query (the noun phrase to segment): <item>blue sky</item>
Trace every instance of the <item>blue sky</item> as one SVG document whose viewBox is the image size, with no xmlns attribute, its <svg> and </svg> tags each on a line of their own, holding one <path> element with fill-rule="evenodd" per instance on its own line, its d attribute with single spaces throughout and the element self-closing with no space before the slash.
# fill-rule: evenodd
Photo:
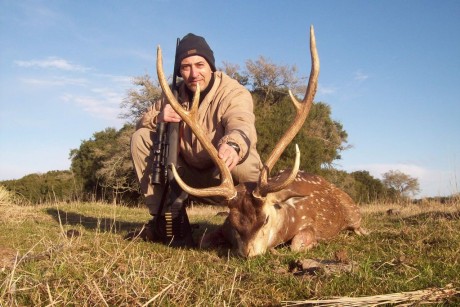
<svg viewBox="0 0 460 307">
<path fill-rule="evenodd" d="M 460 1 L 391 0 L 387 1 L 310 1 L 304 0 L 266 1 L 182 1 L 160 0 L 142 1 L 0 0 L 0 180 L 16 179 L 30 173 L 69 169 L 69 152 L 97 132 L 109 127 L 120 128 L 123 123 L 118 117 L 121 101 L 132 86 L 131 78 L 146 74 L 155 75 L 155 47 L 160 44 L 163 50 L 165 70 L 171 72 L 176 38 L 191 32 L 205 37 L 214 51 L 218 67 L 224 61 L 244 66 L 245 61 L 263 55 L 279 65 L 296 65 L 302 77 L 309 74 L 308 27 L 314 24 L 321 63 L 319 87 L 316 99 L 332 106 L 332 117 L 343 124 L 352 146 L 335 165 L 347 171 L 367 170 L 376 177 L 389 170 L 399 170 L 419 179 L 422 191 L 418 196 L 446 195 L 460 192 Z"/>
</svg>

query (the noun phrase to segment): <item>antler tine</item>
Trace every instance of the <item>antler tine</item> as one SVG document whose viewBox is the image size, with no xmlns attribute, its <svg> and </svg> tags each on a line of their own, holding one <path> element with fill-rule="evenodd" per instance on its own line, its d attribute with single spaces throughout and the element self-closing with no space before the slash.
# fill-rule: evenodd
<svg viewBox="0 0 460 307">
<path fill-rule="evenodd" d="M 264 165 L 260 175 L 258 186 L 254 194 L 260 197 L 265 197 L 268 193 L 278 191 L 284 188 L 294 180 L 298 171 L 298 166 L 300 163 L 300 154 L 297 147 L 296 150 L 296 158 L 295 163 L 290 175 L 284 182 L 268 184 L 268 176 L 271 170 L 285 149 L 301 128 L 306 119 L 311 108 L 316 91 L 320 65 L 316 45 L 314 30 L 313 25 L 310 28 L 310 49 L 312 65 L 308 85 L 303 101 L 299 102 L 289 90 L 289 94 L 296 110 L 296 115 L 292 124 L 282 137 L 278 142 Z"/>
<path fill-rule="evenodd" d="M 221 196 L 230 199 L 236 196 L 236 190 L 234 186 L 231 174 L 223 161 L 218 157 L 218 153 L 211 141 L 207 139 L 206 135 L 201 127 L 198 123 L 198 117 L 197 113 L 200 95 L 200 89 L 198 83 L 194 96 L 192 106 L 190 111 L 185 110 L 179 103 L 173 94 L 169 86 L 163 71 L 162 58 L 162 54 L 160 46 L 157 47 L 157 74 L 160 85 L 166 98 L 172 107 L 192 130 L 202 145 L 209 154 L 211 158 L 218 167 L 221 174 L 221 184 L 216 187 L 212 187 L 201 189 L 193 188 L 189 186 L 180 178 L 174 165 L 171 166 L 175 179 L 182 189 L 189 194 L 199 197 Z"/>
</svg>

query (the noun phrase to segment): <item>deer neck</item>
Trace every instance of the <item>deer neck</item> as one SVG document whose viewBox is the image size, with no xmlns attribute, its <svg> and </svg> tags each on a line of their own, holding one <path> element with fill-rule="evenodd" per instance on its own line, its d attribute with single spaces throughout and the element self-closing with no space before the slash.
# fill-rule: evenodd
<svg viewBox="0 0 460 307">
<path fill-rule="evenodd" d="M 268 244 L 270 247 L 274 247 L 291 239 L 303 225 L 304 220 L 298 217 L 298 209 L 296 206 L 296 202 L 298 201 L 298 197 L 294 197 L 282 202 L 267 204 L 264 209 L 267 216 L 269 216 L 269 220 L 267 224 L 264 228 L 266 228 L 265 232 L 268 239 Z"/>
</svg>

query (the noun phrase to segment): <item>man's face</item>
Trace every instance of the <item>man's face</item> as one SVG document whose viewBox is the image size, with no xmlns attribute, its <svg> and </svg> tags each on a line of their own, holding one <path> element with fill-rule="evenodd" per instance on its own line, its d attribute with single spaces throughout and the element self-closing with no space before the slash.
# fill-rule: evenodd
<svg viewBox="0 0 460 307">
<path fill-rule="evenodd" d="M 188 89 L 195 93 L 196 89 L 196 85 L 199 84 L 200 88 L 200 91 L 204 91 L 207 87 L 211 79 L 212 73 L 211 67 L 204 57 L 196 55 L 185 58 L 182 61 L 180 67 L 180 72 L 183 79 Z"/>
</svg>

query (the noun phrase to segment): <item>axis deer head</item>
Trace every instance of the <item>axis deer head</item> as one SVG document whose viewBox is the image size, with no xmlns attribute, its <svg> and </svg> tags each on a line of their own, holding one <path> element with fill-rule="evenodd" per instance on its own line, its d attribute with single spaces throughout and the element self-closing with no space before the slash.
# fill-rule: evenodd
<svg viewBox="0 0 460 307">
<path fill-rule="evenodd" d="M 192 130 L 219 169 L 221 176 L 220 186 L 201 189 L 191 188 L 179 176 L 174 166 L 171 166 L 176 180 L 185 192 L 198 197 L 222 196 L 230 209 L 227 219 L 219 230 L 204 237 L 202 246 L 212 245 L 214 240 L 221 239 L 231 242 L 241 256 L 249 257 L 261 254 L 278 245 L 290 241 L 293 250 L 303 250 L 314 246 L 318 240 L 330 238 L 345 228 L 351 229 L 358 233 L 364 232 L 360 227 L 360 212 L 348 195 L 320 177 L 299 171 L 300 153 L 296 145 L 296 156 L 292 170 L 283 172 L 273 178 L 269 178 L 270 171 L 283 152 L 301 128 L 312 106 L 317 87 L 319 71 L 319 62 L 313 26 L 310 31 L 310 48 L 312 65 L 307 89 L 303 100 L 299 102 L 289 90 L 289 94 L 296 110 L 296 115 L 291 125 L 276 145 L 263 166 L 258 183 L 242 183 L 235 187 L 231 174 L 225 164 L 218 156 L 216 149 L 197 122 L 197 111 L 200 92 L 198 87 L 190 110 L 185 110 L 177 101 L 170 89 L 162 68 L 162 55 L 159 46 L 157 53 L 157 72 L 159 81 L 165 96 L 173 108 Z"/>
</svg>

